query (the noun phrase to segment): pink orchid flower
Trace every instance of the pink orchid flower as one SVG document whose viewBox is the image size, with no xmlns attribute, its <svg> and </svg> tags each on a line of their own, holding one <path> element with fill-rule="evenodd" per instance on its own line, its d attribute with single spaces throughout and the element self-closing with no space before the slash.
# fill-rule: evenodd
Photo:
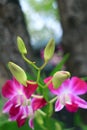
<svg viewBox="0 0 87 130">
<path fill-rule="evenodd" d="M 46 102 L 44 98 L 40 96 L 35 97 L 37 98 L 32 98 L 32 94 L 34 93 L 38 86 L 37 84 L 31 84 L 27 83 L 27 87 L 24 86 L 17 81 L 18 80 L 12 79 L 14 80 L 8 80 L 2 88 L 2 95 L 6 98 L 8 98 L 8 100 L 5 104 L 3 108 L 3 112 L 5 113 L 9 113 L 10 119 L 12 121 L 17 121 L 18 127 L 20 127 L 25 124 L 25 122 L 28 116 L 29 118 L 29 124 L 31 128 L 34 128 L 33 120 L 34 118 L 34 114 L 36 110 L 41 108 L 46 105 Z"/>
<path fill-rule="evenodd" d="M 53 85 L 51 81 L 50 84 L 48 86 L 50 90 L 53 94 L 57 95 L 57 97 L 58 97 L 56 102 L 55 105 L 55 111 L 59 111 L 64 108 L 64 105 L 68 111 L 71 112 L 76 112 L 80 106 L 80 108 L 82 108 L 87 109 L 87 102 L 79 97 L 78 95 L 81 95 L 86 93 L 87 91 L 87 86 L 86 82 L 81 79 L 77 77 L 73 77 L 70 79 L 65 80 L 59 88 L 55 89 L 54 90 Z M 45 79 L 44 82 L 47 84 L 52 78 L 53 77 L 49 77 Z"/>
</svg>

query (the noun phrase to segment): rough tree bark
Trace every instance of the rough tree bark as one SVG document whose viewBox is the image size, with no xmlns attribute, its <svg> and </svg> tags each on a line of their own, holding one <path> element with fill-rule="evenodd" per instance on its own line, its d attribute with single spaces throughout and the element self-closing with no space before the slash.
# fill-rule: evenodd
<svg viewBox="0 0 87 130">
<path fill-rule="evenodd" d="M 62 43 L 64 51 L 64 53 L 69 53 L 70 55 L 70 57 L 66 64 L 66 66 L 67 70 L 71 72 L 72 75 L 81 76 L 87 76 L 87 0 L 57 0 L 60 14 L 60 18 L 63 29 L 63 38 Z M 81 118 L 83 118 L 87 125 L 87 110 L 81 110 Z"/>
<path fill-rule="evenodd" d="M 64 51 L 65 53 L 69 52 L 70 53 L 70 57 L 66 65 L 68 70 L 70 71 L 72 75 L 85 76 L 87 76 L 87 0 L 57 0 L 58 2 L 60 14 L 61 24 L 62 22 L 63 32 L 64 32 L 62 44 L 63 44 Z"/>
<path fill-rule="evenodd" d="M 24 40 L 28 49 L 29 55 L 28 55 L 31 60 L 32 50 L 30 44 L 30 37 L 27 31 L 26 26 L 24 19 L 24 17 L 18 0 L 0 0 L 0 86 L 4 83 L 7 78 L 8 78 L 9 74 L 7 67 L 7 65 L 8 61 L 12 61 L 18 64 L 24 68 L 26 68 L 26 64 L 25 63 L 22 59 L 17 49 L 16 40 L 17 36 L 21 36 Z"/>
</svg>

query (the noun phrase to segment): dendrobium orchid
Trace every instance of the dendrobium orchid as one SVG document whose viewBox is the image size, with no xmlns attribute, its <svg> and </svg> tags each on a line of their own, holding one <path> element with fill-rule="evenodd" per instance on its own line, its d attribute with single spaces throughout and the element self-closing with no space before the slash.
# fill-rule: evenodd
<svg viewBox="0 0 87 130">
<path fill-rule="evenodd" d="M 41 108 L 46 105 L 46 102 L 44 98 L 40 96 L 32 97 L 33 92 L 34 93 L 38 86 L 36 83 L 34 85 L 32 80 L 30 85 L 30 83 L 27 83 L 27 87 L 26 87 L 21 84 L 15 79 L 11 80 L 8 80 L 2 88 L 2 95 L 6 98 L 8 98 L 8 100 L 4 106 L 3 108 L 3 112 L 5 113 L 9 113 L 10 119 L 12 121 L 17 121 L 18 126 L 20 127 L 25 124 L 25 122 L 28 116 L 29 118 L 29 124 L 31 128 L 34 128 L 33 122 L 34 116 L 34 114 L 36 110 Z"/>
<path fill-rule="evenodd" d="M 50 90 L 53 94 L 57 95 L 57 100 L 55 104 L 55 111 L 59 111 L 64 108 L 64 105 L 68 111 L 71 112 L 76 112 L 80 106 L 80 108 L 82 108 L 87 109 L 87 102 L 79 97 L 78 95 L 81 95 L 86 93 L 87 91 L 87 86 L 86 82 L 81 79 L 77 77 L 72 77 L 71 79 L 69 78 L 63 82 L 61 86 L 56 89 L 54 88 L 52 82 L 49 81 L 52 81 L 52 77 L 49 77 L 44 80 L 44 81 L 48 86 Z"/>
<path fill-rule="evenodd" d="M 38 111 L 45 117 L 39 116 L 39 117 L 36 122 L 37 122 L 37 129 L 43 129 L 43 128 L 48 130 L 51 128 L 49 124 L 49 122 L 50 122 L 54 129 L 62 129 L 62 128 L 54 119 L 50 119 L 52 114 L 53 114 L 53 104 L 55 101 L 55 111 L 59 111 L 63 109 L 65 107 L 70 112 L 75 112 L 79 109 L 77 108 L 82 108 L 87 109 L 87 101 L 86 101 L 80 97 L 79 96 L 86 93 L 87 91 L 87 83 L 83 80 L 77 77 L 74 77 L 70 78 L 71 74 L 67 71 L 56 71 L 54 74 L 54 70 L 56 70 L 56 68 L 50 73 L 54 75 L 49 77 L 44 80 L 45 84 L 43 84 L 41 74 L 41 72 L 48 63 L 49 62 L 51 63 L 54 54 L 55 48 L 55 44 L 54 39 L 49 40 L 44 50 L 42 51 L 44 52 L 43 57 L 44 61 L 42 65 L 39 67 L 35 64 L 35 62 L 28 59 L 26 55 L 27 53 L 27 49 L 23 40 L 18 35 L 17 40 L 18 49 L 21 55 L 25 62 L 33 68 L 31 71 L 34 69 L 35 73 L 35 77 L 36 77 L 34 81 L 27 80 L 27 75 L 24 69 L 19 66 L 11 61 L 8 63 L 8 67 L 10 71 L 14 78 L 11 80 L 7 80 L 5 84 L 2 87 L 2 96 L 7 99 L 7 101 L 4 106 L 3 109 L 3 113 L 7 113 L 9 116 L 9 120 L 12 121 L 16 121 L 19 128 L 25 124 L 27 118 L 29 118 L 29 119 L 28 123 L 31 128 L 34 129 L 34 122 L 35 112 L 43 107 L 46 105 L 48 106 L 42 111 L 40 110 Z M 48 90 L 46 87 L 48 87 L 50 91 L 53 95 L 57 95 L 50 99 L 50 98 Z M 40 124 L 45 126 L 38 127 Z M 31 78 L 33 76 L 29 75 L 30 79 Z M 37 90 L 38 86 L 40 91 Z M 40 95 L 38 95 L 38 91 Z M 37 119 L 37 114 L 36 117 Z M 44 119 L 43 121 L 41 120 Z"/>
</svg>

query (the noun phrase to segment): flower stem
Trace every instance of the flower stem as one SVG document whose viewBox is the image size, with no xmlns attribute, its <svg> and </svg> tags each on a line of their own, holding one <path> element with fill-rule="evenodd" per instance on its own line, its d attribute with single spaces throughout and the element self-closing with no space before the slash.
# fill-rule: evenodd
<svg viewBox="0 0 87 130">
<path fill-rule="evenodd" d="M 40 68 L 41 71 L 47 64 L 47 62 L 44 62 L 44 63 Z"/>
<path fill-rule="evenodd" d="M 29 80 L 27 80 L 27 83 L 32 84 L 36 84 L 38 82 L 33 82 Z"/>
<path fill-rule="evenodd" d="M 56 97 L 55 97 L 48 102 L 50 103 L 54 103 L 58 97 L 57 95 Z"/>
<path fill-rule="evenodd" d="M 41 110 L 39 109 L 38 111 L 41 115 L 46 116 L 47 116 L 47 114 Z"/>
<path fill-rule="evenodd" d="M 47 84 L 43 85 L 41 83 L 37 82 L 40 87 L 44 89 L 45 87 L 46 89 L 51 82 L 53 80 L 51 79 Z"/>
<path fill-rule="evenodd" d="M 31 96 L 35 98 L 43 98 L 43 96 L 32 94 Z"/>
<path fill-rule="evenodd" d="M 37 84 L 39 82 L 41 70 L 39 68 L 37 75 Z"/>
<path fill-rule="evenodd" d="M 38 81 L 38 85 L 42 88 L 44 88 L 44 86 L 40 83 Z"/>
<path fill-rule="evenodd" d="M 33 66 L 36 70 L 39 70 L 39 68 L 34 64 L 35 63 L 26 58 L 24 54 L 22 54 L 23 59 L 29 64 Z"/>
</svg>

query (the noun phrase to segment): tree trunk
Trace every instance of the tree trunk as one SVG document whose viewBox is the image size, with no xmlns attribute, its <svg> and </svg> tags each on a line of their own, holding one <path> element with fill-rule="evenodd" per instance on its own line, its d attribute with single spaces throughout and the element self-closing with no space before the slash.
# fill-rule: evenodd
<svg viewBox="0 0 87 130">
<path fill-rule="evenodd" d="M 71 73 L 73 75 L 83 76 L 87 76 L 87 0 L 58 0 L 59 9 L 60 13 L 60 17 L 63 29 L 64 35 L 63 33 L 63 38 L 62 45 L 63 43 L 64 52 L 67 53 L 67 51 L 70 55 L 70 57 L 66 65 L 67 68 Z"/>
<path fill-rule="evenodd" d="M 71 72 L 71 75 L 80 76 L 87 76 L 87 0 L 57 0 L 60 14 L 60 18 L 63 29 L 63 38 L 62 43 L 64 51 L 64 53 L 69 53 L 70 55 L 70 56 L 66 64 L 66 69 Z M 81 118 L 83 118 L 87 125 L 87 110 L 81 110 Z"/>
<path fill-rule="evenodd" d="M 23 67 L 24 69 L 26 68 L 26 64 L 25 63 L 22 59 L 21 56 L 18 51 L 16 43 L 17 36 L 21 36 L 25 42 L 29 53 L 28 55 L 31 60 L 31 56 L 33 55 L 32 50 L 30 44 L 30 37 L 26 29 L 26 25 L 24 19 L 23 12 L 22 14 L 21 8 L 19 4 L 19 1 L 17 0 L 0 0 L 0 87 L 3 84 L 8 77 L 10 73 L 9 72 L 7 67 L 7 63 L 10 61 L 12 61 Z"/>
</svg>

